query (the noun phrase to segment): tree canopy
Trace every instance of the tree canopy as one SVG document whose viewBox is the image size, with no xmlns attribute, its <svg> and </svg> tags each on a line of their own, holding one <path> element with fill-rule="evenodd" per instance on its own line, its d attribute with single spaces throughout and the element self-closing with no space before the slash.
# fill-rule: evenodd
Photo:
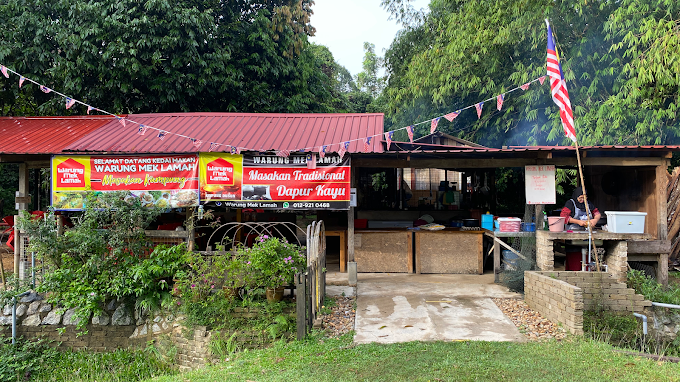
<svg viewBox="0 0 680 382">
<path fill-rule="evenodd" d="M 0 42 L 0 63 L 49 87 L 95 106 L 119 113 L 191 111 L 291 112 L 316 112 L 333 111 L 330 85 L 307 39 L 315 32 L 309 21 L 313 0 L 184 0 L 110 1 L 73 0 L 65 1 L 9 0 L 0 4 L 0 21 L 3 26 L 3 38 Z M 36 86 L 25 84 L 20 90 L 15 82 L 1 81 L 0 98 L 3 114 L 64 114 L 63 100 L 41 93 Z"/>
<path fill-rule="evenodd" d="M 574 110 L 580 144 L 666 144 L 679 142 L 680 126 L 676 110 L 680 101 L 680 4 L 670 0 L 572 1 L 522 0 L 502 0 L 483 4 L 467 0 L 432 0 L 428 14 L 414 15 L 406 0 L 384 0 L 382 4 L 406 25 L 384 56 L 389 78 L 385 94 L 391 128 L 399 128 L 469 106 L 500 94 L 545 74 L 547 33 L 544 19 L 550 19 Z M 494 103 L 485 105 L 481 120 L 473 110 L 463 113 L 451 123 L 441 120 L 439 129 L 489 146 L 539 144 L 569 144 L 563 133 L 558 111 L 550 96 L 548 81 L 543 86 L 534 83 L 528 91 L 517 91 L 507 95 L 501 111 L 497 111 Z"/>
</svg>

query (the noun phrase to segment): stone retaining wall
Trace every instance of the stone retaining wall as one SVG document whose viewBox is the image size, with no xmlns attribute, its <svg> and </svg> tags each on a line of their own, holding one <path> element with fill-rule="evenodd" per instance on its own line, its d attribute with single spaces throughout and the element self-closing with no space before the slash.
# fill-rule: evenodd
<svg viewBox="0 0 680 382">
<path fill-rule="evenodd" d="M 587 272 L 551 271 L 536 272 L 532 271 L 525 271 L 525 300 L 530 307 L 539 312 L 552 321 L 559 322 L 566 326 L 572 333 L 583 334 L 583 310 L 601 309 L 615 311 L 641 312 L 647 307 L 651 306 L 651 302 L 644 299 L 642 295 L 635 294 L 633 289 L 627 288 L 626 284 L 618 281 L 609 273 Z"/>
<path fill-rule="evenodd" d="M 42 296 L 33 293 L 18 300 L 16 309 L 17 323 L 17 336 L 27 338 L 42 338 L 50 340 L 61 348 L 66 348 L 75 350 L 84 349 L 95 351 L 111 351 L 124 348 L 146 346 L 147 342 L 154 340 L 170 341 L 167 347 L 174 347 L 176 351 L 175 362 L 181 370 L 195 369 L 211 363 L 213 359 L 209 346 L 213 334 L 204 327 L 198 327 L 192 330 L 185 328 L 182 323 L 183 319 L 167 312 L 153 316 L 142 315 L 123 301 L 111 301 L 104 306 L 102 313 L 89 319 L 84 329 L 87 333 L 77 328 L 78 321 L 72 309 L 63 311 L 44 301 Z M 234 339 L 241 349 L 263 348 L 271 342 L 267 334 L 262 332 L 256 333 L 238 332 Z M 0 333 L 6 337 L 12 337 L 12 305 L 6 305 L 0 312 Z M 234 317 L 253 318 L 259 314 L 258 309 L 237 307 L 233 313 Z M 284 313 L 291 314 L 294 309 L 285 309 Z M 225 333 L 227 339 L 234 333 Z"/>
</svg>

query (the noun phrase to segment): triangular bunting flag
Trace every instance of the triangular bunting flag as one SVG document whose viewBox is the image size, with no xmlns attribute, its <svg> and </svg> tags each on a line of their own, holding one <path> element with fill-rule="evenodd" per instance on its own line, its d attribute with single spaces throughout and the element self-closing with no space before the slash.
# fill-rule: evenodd
<svg viewBox="0 0 680 382">
<path fill-rule="evenodd" d="M 201 140 L 193 139 L 195 138 L 190 138 L 190 139 L 195 147 L 198 148 L 201 146 L 202 142 Z"/>
<path fill-rule="evenodd" d="M 438 122 L 440 119 L 440 117 L 437 117 L 431 121 L 431 134 L 435 132 L 436 128 L 437 128 Z"/>
<path fill-rule="evenodd" d="M 90 114 L 90 111 L 95 110 L 97 110 L 93 107 L 88 105 L 87 112 L 87 114 Z"/>
<path fill-rule="evenodd" d="M 497 108 L 499 112 L 502 108 L 503 103 L 504 99 L 504 94 L 501 94 L 497 96 Z"/>
<path fill-rule="evenodd" d="M 316 157 L 315 153 L 308 153 L 306 157 L 307 168 L 310 169 L 316 169 Z"/>
<path fill-rule="evenodd" d="M 414 133 L 414 126 L 412 125 L 406 128 L 409 139 L 411 143 L 413 143 Z"/>
<path fill-rule="evenodd" d="M 146 129 L 147 131 L 147 126 L 140 124 L 140 125 L 138 129 L 138 134 L 141 135 L 145 135 Z"/>
<path fill-rule="evenodd" d="M 216 150 L 219 145 L 220 144 L 212 142 L 210 143 L 209 152 L 214 152 L 212 151 Z M 232 148 L 232 152 L 234 150 L 233 146 Z"/>
<path fill-rule="evenodd" d="M 324 145 L 319 147 L 319 154 L 320 158 L 324 158 L 326 153 L 327 147 L 329 146 Z"/>
<path fill-rule="evenodd" d="M 50 93 L 51 91 L 52 90 L 43 85 L 40 85 L 39 87 L 42 92 L 46 93 Z"/>
<path fill-rule="evenodd" d="M 520 88 L 524 91 L 528 90 L 528 89 L 530 85 L 530 83 L 526 83 L 526 84 L 520 86 Z"/>
<path fill-rule="evenodd" d="M 21 88 L 23 84 L 24 80 L 25 82 L 25 77 L 21 76 L 20 75 L 19 83 L 19 87 Z"/>
<path fill-rule="evenodd" d="M 369 152 L 371 148 L 371 145 L 372 137 L 366 137 L 364 140 L 364 152 Z"/>
<path fill-rule="evenodd" d="M 230 152 L 232 154 L 240 154 L 241 149 L 238 147 L 232 146 Z M 212 144 L 211 145 L 212 147 Z"/>
<path fill-rule="evenodd" d="M 276 155 L 280 157 L 288 157 L 290 155 L 290 151 L 288 150 L 279 150 Z"/>
<path fill-rule="evenodd" d="M 116 117 L 121 124 L 125 127 L 126 125 L 125 118 L 120 117 L 116 116 Z"/>
<path fill-rule="evenodd" d="M 165 140 L 164 139 L 167 134 L 167 132 L 161 130 L 161 132 L 160 130 L 157 137 L 161 140 Z"/>
<path fill-rule="evenodd" d="M 539 78 L 539 82 L 542 86 L 545 80 L 546 76 L 543 76 Z"/>
<path fill-rule="evenodd" d="M 392 139 L 394 132 L 392 131 L 388 131 L 390 132 L 385 132 L 384 134 L 387 144 L 387 150 L 389 150 L 392 140 Z"/>
<path fill-rule="evenodd" d="M 457 110 L 459 111 L 449 113 L 444 116 L 449 122 L 451 122 L 460 114 L 461 110 Z"/>
<path fill-rule="evenodd" d="M 72 99 L 67 97 L 65 103 L 66 109 L 69 109 L 75 104 L 76 100 Z"/>
<path fill-rule="evenodd" d="M 9 78 L 9 74 L 7 68 L 4 66 L 0 65 L 0 70 L 5 77 L 8 78 Z"/>
<path fill-rule="evenodd" d="M 478 117 L 478 119 L 481 118 L 482 110 L 484 102 L 479 102 L 479 103 L 475 105 L 477 111 Z"/>
<path fill-rule="evenodd" d="M 340 144 L 340 148 L 338 152 L 339 155 L 341 159 L 345 156 L 344 155 L 348 149 L 350 141 L 347 141 Z"/>
</svg>

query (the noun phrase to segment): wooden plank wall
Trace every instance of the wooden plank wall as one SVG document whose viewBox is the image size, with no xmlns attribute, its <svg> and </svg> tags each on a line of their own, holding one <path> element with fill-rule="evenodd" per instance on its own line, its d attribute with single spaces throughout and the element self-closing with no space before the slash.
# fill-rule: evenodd
<svg viewBox="0 0 680 382">
<path fill-rule="evenodd" d="M 676 167 L 671 174 L 668 174 L 667 199 L 667 211 L 668 233 L 668 239 L 671 243 L 671 251 L 669 255 L 669 263 L 671 263 L 678 259 L 680 254 L 680 171 L 680 167 Z"/>
</svg>

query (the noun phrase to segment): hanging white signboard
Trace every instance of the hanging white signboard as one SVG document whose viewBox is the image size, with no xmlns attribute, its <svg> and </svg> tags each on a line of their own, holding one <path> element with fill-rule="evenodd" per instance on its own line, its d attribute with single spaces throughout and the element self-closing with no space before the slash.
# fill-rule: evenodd
<svg viewBox="0 0 680 382">
<path fill-rule="evenodd" d="M 526 204 L 556 204 L 555 177 L 555 165 L 534 165 L 532 166 L 525 166 L 525 174 Z"/>
</svg>

